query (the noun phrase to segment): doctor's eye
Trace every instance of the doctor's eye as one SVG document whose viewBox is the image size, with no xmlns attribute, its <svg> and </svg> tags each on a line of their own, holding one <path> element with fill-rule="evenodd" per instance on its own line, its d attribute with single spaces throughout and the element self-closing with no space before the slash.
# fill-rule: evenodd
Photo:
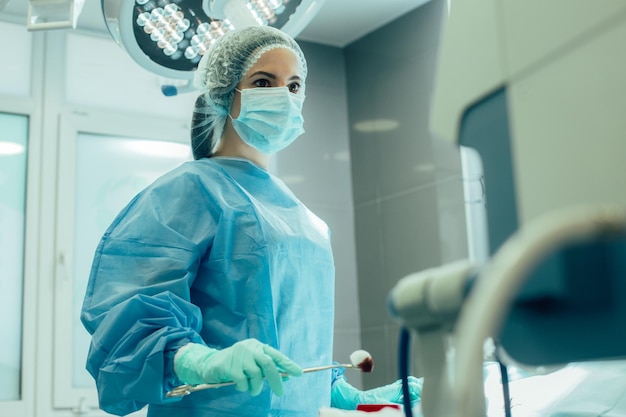
<svg viewBox="0 0 626 417">
<path fill-rule="evenodd" d="M 268 79 L 259 79 L 255 81 L 254 84 L 257 87 L 270 87 L 271 85 Z"/>
<path fill-rule="evenodd" d="M 294 83 L 290 83 L 288 86 L 290 92 L 295 93 L 297 93 L 298 92 L 300 88 L 300 84 L 295 82 Z"/>
</svg>

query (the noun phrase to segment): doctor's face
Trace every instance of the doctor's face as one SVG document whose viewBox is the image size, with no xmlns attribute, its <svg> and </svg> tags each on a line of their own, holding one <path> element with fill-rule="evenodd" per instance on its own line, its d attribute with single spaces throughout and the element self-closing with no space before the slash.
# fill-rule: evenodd
<svg viewBox="0 0 626 417">
<path fill-rule="evenodd" d="M 266 51 L 249 70 L 237 86 L 239 90 L 250 88 L 288 87 L 290 92 L 294 94 L 303 95 L 304 91 L 303 85 L 304 81 L 300 72 L 300 64 L 298 58 L 291 50 L 279 47 Z M 230 113 L 233 118 L 237 118 L 240 112 L 241 100 L 241 95 L 235 91 Z"/>
</svg>

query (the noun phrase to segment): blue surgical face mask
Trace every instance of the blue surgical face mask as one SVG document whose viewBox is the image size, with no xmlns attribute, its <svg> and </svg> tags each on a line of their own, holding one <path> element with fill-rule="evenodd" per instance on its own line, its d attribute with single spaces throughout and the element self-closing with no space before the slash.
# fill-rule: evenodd
<svg viewBox="0 0 626 417">
<path fill-rule="evenodd" d="M 239 115 L 236 119 L 231 118 L 233 127 L 243 141 L 250 146 L 265 154 L 273 154 L 285 148 L 304 132 L 303 126 L 302 107 L 305 96 L 291 93 L 287 87 L 260 87 L 240 90 L 235 90 L 241 93 L 241 107 Z"/>
</svg>

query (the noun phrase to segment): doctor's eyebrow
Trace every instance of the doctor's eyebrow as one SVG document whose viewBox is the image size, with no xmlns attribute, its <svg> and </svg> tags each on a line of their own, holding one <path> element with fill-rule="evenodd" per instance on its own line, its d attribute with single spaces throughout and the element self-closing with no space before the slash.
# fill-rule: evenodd
<svg viewBox="0 0 626 417">
<path fill-rule="evenodd" d="M 256 71 L 247 78 L 252 78 L 256 76 L 261 75 L 273 80 L 277 78 L 274 74 L 264 71 Z M 294 75 L 289 78 L 290 81 L 302 81 L 301 77 L 297 75 Z"/>
</svg>

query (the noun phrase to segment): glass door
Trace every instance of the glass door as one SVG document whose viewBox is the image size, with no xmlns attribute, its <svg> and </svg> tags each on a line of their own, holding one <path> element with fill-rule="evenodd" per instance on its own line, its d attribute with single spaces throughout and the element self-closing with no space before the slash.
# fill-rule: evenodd
<svg viewBox="0 0 626 417">
<path fill-rule="evenodd" d="M 22 397 L 21 387 L 22 375 L 22 356 L 24 265 L 25 241 L 27 158 L 28 116 L 0 113 L 0 304 L 2 311 L 2 320 L 0 320 L 0 334 L 2 338 L 0 345 L 0 401 L 20 401 Z"/>
</svg>

